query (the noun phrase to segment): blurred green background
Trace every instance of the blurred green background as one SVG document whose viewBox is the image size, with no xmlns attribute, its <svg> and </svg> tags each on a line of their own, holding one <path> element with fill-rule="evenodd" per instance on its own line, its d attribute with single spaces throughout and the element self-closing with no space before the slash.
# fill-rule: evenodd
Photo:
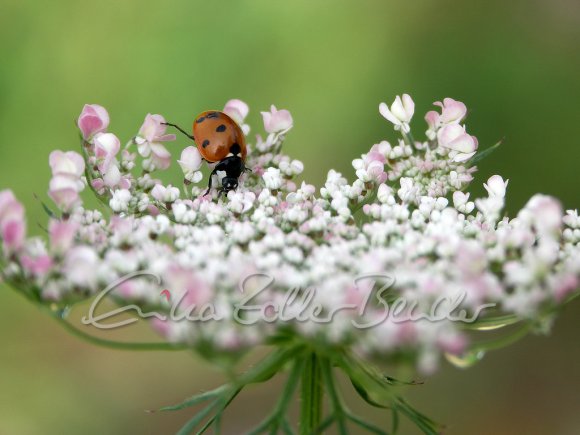
<svg viewBox="0 0 580 435">
<path fill-rule="evenodd" d="M 536 191 L 556 195 L 568 207 L 579 207 L 578 180 L 580 105 L 580 4 L 577 0 L 399 1 L 179 1 L 151 2 L 134 0 L 64 1 L 0 0 L 0 188 L 11 187 L 27 206 L 29 226 L 34 234 L 45 218 L 32 193 L 45 195 L 49 174 L 47 160 L 50 149 L 77 149 L 77 134 L 73 123 L 85 102 L 102 104 L 111 112 L 111 129 L 125 140 L 135 134 L 147 112 L 160 113 L 172 121 L 187 126 L 199 111 L 221 107 L 229 98 L 240 98 L 251 104 L 250 122 L 257 133 L 262 122 L 259 113 L 271 104 L 291 110 L 296 124 L 285 145 L 288 153 L 306 163 L 305 178 L 320 184 L 329 168 L 350 170 L 350 161 L 381 139 L 395 137 L 389 124 L 378 115 L 378 102 L 391 102 L 396 94 L 411 93 L 416 102 L 415 136 L 426 129 L 422 116 L 433 102 L 448 96 L 464 101 L 470 109 L 468 129 L 485 147 L 504 137 L 504 146 L 481 164 L 472 192 L 481 192 L 481 183 L 496 172 L 510 179 L 507 210 L 514 214 Z M 144 414 L 144 410 L 171 403 L 220 381 L 220 374 L 197 357 L 184 353 L 130 353 L 96 348 L 71 336 L 4 285 L 0 289 L 0 434 L 170 434 L 191 414 Z M 562 312 L 550 337 L 529 337 L 508 349 L 490 354 L 477 366 L 465 372 L 447 365 L 425 385 L 409 391 L 413 404 L 448 426 L 447 434 L 580 434 L 580 308 L 578 303 Z M 237 434 L 268 411 L 278 391 L 279 381 L 251 390 L 231 408 L 225 433 Z M 380 411 L 368 414 L 377 421 L 387 419 Z M 353 408 L 365 408 L 353 398 Z M 403 433 L 416 433 L 405 426 Z"/>
</svg>

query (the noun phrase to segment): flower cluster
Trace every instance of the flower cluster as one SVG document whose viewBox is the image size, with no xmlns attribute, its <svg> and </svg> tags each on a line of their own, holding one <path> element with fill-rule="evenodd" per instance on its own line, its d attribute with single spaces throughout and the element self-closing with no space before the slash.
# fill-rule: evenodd
<svg viewBox="0 0 580 435">
<path fill-rule="evenodd" d="M 119 283 L 108 296 L 121 305 L 130 304 L 175 315 L 151 323 L 167 340 L 214 352 L 235 352 L 285 337 L 351 349 L 367 358 L 396 359 L 404 355 L 425 373 L 435 370 L 440 354 L 463 355 L 470 344 L 463 323 L 451 320 L 452 307 L 487 320 L 508 315 L 521 320 L 543 318 L 576 290 L 580 273 L 580 219 L 576 210 L 564 213 L 557 199 L 536 194 L 513 219 L 503 215 L 508 181 L 495 174 L 486 183 L 487 196 L 473 199 L 465 190 L 474 176 L 478 139 L 468 134 L 463 122 L 467 112 L 465 105 L 448 97 L 427 115 L 426 141 L 416 141 L 410 132 L 415 103 L 407 94 L 389 106 L 382 102 L 380 112 L 403 136 L 395 142 L 382 141 L 353 161 L 354 175 L 351 180 L 333 169 L 320 189 L 297 179 L 305 166 L 282 152 L 283 143 L 294 122 L 289 112 L 273 107 L 263 114 L 265 138 L 258 134 L 249 146 L 246 166 L 253 171 L 241 176 L 239 188 L 220 198 L 215 190 L 205 196 L 204 162 L 195 145 L 168 134 L 164 116 L 148 114 L 137 134 L 122 147 L 119 138 L 108 131 L 109 115 L 101 105 L 85 105 L 78 122 L 82 138 L 82 153 L 55 151 L 49 157 L 53 174 L 48 193 L 59 211 L 50 217 L 48 239 L 25 238 L 24 210 L 8 189 L 0 193 L 0 221 L 4 278 L 36 301 L 64 306 L 92 296 L 113 283 Z M 436 304 L 445 315 L 437 320 L 398 321 L 394 315 L 386 316 L 386 301 L 405 301 L 415 312 L 429 313 Z M 250 108 L 243 102 L 231 99 L 223 108 L 248 136 L 250 129 L 244 122 Z M 177 162 L 183 173 L 183 187 L 163 183 L 162 173 L 170 167 L 175 150 L 182 150 Z M 105 207 L 103 211 L 83 208 L 79 193 L 88 185 Z M 213 321 L 188 321 L 182 317 L 203 306 L 212 306 Z M 159 296 L 162 289 L 171 290 L 171 301 Z M 439 304 L 440 300 L 458 300 L 454 306 Z M 480 313 L 481 306 L 496 307 Z M 161 278 L 160 285 L 149 273 Z"/>
</svg>

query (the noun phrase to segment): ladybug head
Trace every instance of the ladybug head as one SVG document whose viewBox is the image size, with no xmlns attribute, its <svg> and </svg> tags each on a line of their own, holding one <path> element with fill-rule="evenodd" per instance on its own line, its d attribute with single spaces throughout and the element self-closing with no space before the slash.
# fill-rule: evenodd
<svg viewBox="0 0 580 435">
<path fill-rule="evenodd" d="M 238 182 L 237 178 L 231 177 L 227 177 L 227 176 L 222 179 L 222 185 L 223 189 L 226 193 L 231 190 L 235 190 L 238 186 Z"/>
</svg>

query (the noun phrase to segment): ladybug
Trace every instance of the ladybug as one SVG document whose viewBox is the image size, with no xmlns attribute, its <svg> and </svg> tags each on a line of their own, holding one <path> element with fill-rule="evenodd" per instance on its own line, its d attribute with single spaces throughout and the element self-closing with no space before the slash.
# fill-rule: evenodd
<svg viewBox="0 0 580 435">
<path fill-rule="evenodd" d="M 174 127 L 194 141 L 202 157 L 209 163 L 217 163 L 211 173 L 207 190 L 204 194 L 205 197 L 211 190 L 213 176 L 219 171 L 224 171 L 225 175 L 222 180 L 222 188 L 219 192 L 218 197 L 223 193 L 227 194 L 231 190 L 235 190 L 238 186 L 238 179 L 244 171 L 252 171 L 245 166 L 247 151 L 245 137 L 239 125 L 225 113 L 220 111 L 204 111 L 195 118 L 193 124 L 193 136 L 187 133 L 177 125 L 169 123 L 163 124 Z"/>
</svg>

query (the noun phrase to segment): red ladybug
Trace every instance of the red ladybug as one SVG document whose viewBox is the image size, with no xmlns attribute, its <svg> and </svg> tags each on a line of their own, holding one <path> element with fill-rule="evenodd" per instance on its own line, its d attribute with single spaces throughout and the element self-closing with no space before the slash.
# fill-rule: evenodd
<svg viewBox="0 0 580 435">
<path fill-rule="evenodd" d="M 230 190 L 235 190 L 238 186 L 238 179 L 243 172 L 248 170 L 245 166 L 247 151 L 245 137 L 239 125 L 225 113 L 220 111 L 204 111 L 196 117 L 193 123 L 193 135 L 189 135 L 177 125 L 169 123 L 164 124 L 176 128 L 194 141 L 202 157 L 209 163 L 217 163 L 210 175 L 208 188 L 204 196 L 210 192 L 212 185 L 212 177 L 218 171 L 224 171 L 226 175 L 222 180 L 222 188 L 219 195 L 223 193 L 227 194 Z"/>
</svg>

